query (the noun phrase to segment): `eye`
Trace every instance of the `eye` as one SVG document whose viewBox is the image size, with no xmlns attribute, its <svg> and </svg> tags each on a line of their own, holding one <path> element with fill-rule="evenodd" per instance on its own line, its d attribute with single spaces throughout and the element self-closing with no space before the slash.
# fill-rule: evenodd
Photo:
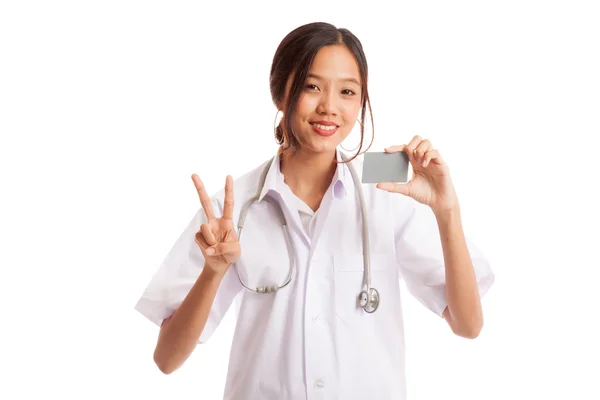
<svg viewBox="0 0 600 400">
<path fill-rule="evenodd" d="M 318 89 L 318 87 L 316 85 L 312 84 L 307 84 L 306 87 L 308 89 L 314 89 L 312 88 Z"/>
<path fill-rule="evenodd" d="M 356 94 L 355 92 L 349 89 L 346 89 L 342 91 L 342 93 L 347 94 L 352 96 Z"/>
</svg>

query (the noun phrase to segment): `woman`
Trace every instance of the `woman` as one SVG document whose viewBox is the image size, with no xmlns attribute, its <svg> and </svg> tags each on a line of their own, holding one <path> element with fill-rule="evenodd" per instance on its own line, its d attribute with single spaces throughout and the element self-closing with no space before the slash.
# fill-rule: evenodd
<svg viewBox="0 0 600 400">
<path fill-rule="evenodd" d="M 409 143 L 387 147 L 386 152 L 406 152 L 415 174 L 407 184 L 380 183 L 375 186 L 362 184 L 353 178 L 362 168 L 362 156 L 348 157 L 336 148 L 353 129 L 360 112 L 361 142 L 364 137 L 364 120 L 369 99 L 367 87 L 367 63 L 359 40 L 347 30 L 324 23 L 312 23 L 297 28 L 284 38 L 274 55 L 270 78 L 273 102 L 283 115 L 275 133 L 280 149 L 275 157 L 235 181 L 228 175 L 224 189 L 209 198 L 198 175 L 192 177 L 202 205 L 164 261 L 135 308 L 161 327 L 154 355 L 155 362 L 164 373 L 171 373 L 183 364 L 198 343 L 207 342 L 235 298 L 240 303 L 224 399 L 403 399 L 406 395 L 404 376 L 404 341 L 399 279 L 404 279 L 412 295 L 449 323 L 454 334 L 474 339 L 482 329 L 483 319 L 480 298 L 493 283 L 494 276 L 485 258 L 465 237 L 461 227 L 459 203 L 445 162 L 429 141 L 416 136 Z M 363 298 L 365 262 L 370 262 L 370 286 L 378 291 Z M 363 194 L 369 248 L 364 243 L 360 189 Z M 247 211 L 240 238 L 236 232 L 242 210 Z"/>
</svg>

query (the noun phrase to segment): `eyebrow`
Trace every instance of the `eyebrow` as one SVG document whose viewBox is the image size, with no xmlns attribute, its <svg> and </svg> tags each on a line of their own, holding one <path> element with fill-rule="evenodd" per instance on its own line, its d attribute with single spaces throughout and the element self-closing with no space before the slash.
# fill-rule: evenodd
<svg viewBox="0 0 600 400">
<path fill-rule="evenodd" d="M 342 78 L 341 81 L 345 81 L 354 83 L 358 85 L 359 86 L 361 86 L 359 82 L 354 78 Z M 313 78 L 321 80 L 323 80 L 325 79 L 320 76 L 312 73 L 310 73 L 306 76 L 309 78 Z"/>
</svg>

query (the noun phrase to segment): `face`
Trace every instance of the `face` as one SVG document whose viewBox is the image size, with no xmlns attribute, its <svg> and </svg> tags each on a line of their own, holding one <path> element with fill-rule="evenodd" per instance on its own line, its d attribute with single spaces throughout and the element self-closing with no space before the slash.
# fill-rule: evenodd
<svg viewBox="0 0 600 400">
<path fill-rule="evenodd" d="M 344 45 L 330 45 L 320 49 L 314 59 L 298 103 L 292 126 L 298 137 L 303 150 L 318 153 L 334 151 L 337 146 L 347 137 L 355 125 L 361 105 L 361 83 L 359 67 L 352 53 Z M 290 80 L 285 94 L 289 93 Z"/>
</svg>

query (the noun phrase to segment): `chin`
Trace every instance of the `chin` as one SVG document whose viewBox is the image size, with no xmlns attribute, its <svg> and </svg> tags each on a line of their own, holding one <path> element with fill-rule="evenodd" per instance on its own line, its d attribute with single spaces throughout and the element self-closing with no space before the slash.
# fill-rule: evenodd
<svg viewBox="0 0 600 400">
<path fill-rule="evenodd" d="M 345 137 L 340 127 L 337 132 L 330 136 L 322 136 L 317 133 L 309 126 L 308 129 L 303 130 L 301 138 L 301 146 L 310 152 L 315 153 L 334 153 L 341 142 L 342 142 Z"/>
<path fill-rule="evenodd" d="M 337 144 L 335 143 L 329 143 L 331 144 L 326 144 L 307 146 L 308 147 L 309 147 L 311 152 L 315 154 L 329 154 L 327 155 L 335 154 L 337 146 Z"/>
</svg>

